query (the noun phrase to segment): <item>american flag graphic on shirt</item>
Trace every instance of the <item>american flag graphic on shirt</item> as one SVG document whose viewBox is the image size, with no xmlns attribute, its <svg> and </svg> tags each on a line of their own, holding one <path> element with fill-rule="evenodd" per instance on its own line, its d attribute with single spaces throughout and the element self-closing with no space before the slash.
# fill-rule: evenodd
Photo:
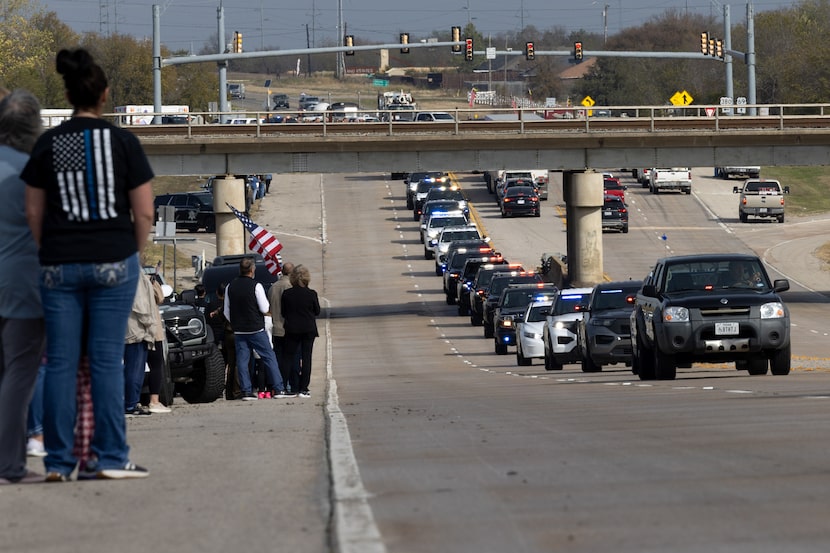
<svg viewBox="0 0 830 553">
<path fill-rule="evenodd" d="M 53 140 L 53 167 L 57 178 L 62 207 L 70 221 L 86 221 L 112 219 L 116 217 L 115 177 L 110 129 L 88 129 L 80 132 L 57 135 Z"/>
</svg>

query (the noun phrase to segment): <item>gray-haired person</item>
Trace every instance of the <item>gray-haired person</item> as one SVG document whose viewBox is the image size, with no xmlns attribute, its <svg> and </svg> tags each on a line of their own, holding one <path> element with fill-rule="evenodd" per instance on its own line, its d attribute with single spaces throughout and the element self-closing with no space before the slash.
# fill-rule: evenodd
<svg viewBox="0 0 830 553">
<path fill-rule="evenodd" d="M 0 103 L 0 195 L 4 199 L 0 204 L 0 485 L 43 481 L 45 476 L 26 470 L 26 436 L 28 406 L 34 390 L 44 344 L 45 328 L 37 277 L 40 271 L 36 245 L 26 220 L 24 203 L 25 183 L 19 178 L 35 142 L 42 130 L 39 101 L 26 90 L 13 90 Z"/>
</svg>

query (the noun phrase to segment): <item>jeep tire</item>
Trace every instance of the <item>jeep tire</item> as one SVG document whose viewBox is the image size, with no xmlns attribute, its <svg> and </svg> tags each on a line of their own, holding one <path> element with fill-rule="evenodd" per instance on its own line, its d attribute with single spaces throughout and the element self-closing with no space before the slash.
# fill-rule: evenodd
<svg viewBox="0 0 830 553">
<path fill-rule="evenodd" d="M 221 397 L 225 387 L 225 363 L 222 355 L 218 348 L 214 348 L 210 354 L 204 358 L 194 362 L 191 381 L 180 385 L 178 390 L 182 397 L 189 403 L 210 403 Z"/>
</svg>

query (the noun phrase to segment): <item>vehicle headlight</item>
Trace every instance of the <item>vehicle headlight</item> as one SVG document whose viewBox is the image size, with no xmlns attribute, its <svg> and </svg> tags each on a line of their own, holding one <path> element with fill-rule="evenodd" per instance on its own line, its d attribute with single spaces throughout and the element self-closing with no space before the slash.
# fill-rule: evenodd
<svg viewBox="0 0 830 553">
<path fill-rule="evenodd" d="M 689 313 L 688 308 L 683 307 L 679 306 L 670 306 L 665 309 L 663 313 L 663 320 L 666 322 L 689 322 Z"/>
<path fill-rule="evenodd" d="M 513 327 L 513 320 L 509 318 L 505 318 L 500 321 L 499 325 L 506 328 L 510 328 Z"/>
<path fill-rule="evenodd" d="M 523 336 L 530 339 L 534 340 L 538 340 L 543 338 L 540 334 L 532 332 L 522 332 Z"/>
<path fill-rule="evenodd" d="M 785 316 L 786 314 L 783 304 L 780 302 L 771 302 L 761 305 L 760 311 L 761 319 L 770 319 L 781 318 Z"/>
</svg>

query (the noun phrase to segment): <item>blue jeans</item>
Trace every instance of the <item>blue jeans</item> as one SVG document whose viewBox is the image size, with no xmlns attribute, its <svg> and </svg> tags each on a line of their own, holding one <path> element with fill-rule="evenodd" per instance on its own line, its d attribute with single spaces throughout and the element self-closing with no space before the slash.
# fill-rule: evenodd
<svg viewBox="0 0 830 553">
<path fill-rule="evenodd" d="M 252 334 L 235 334 L 236 362 L 240 388 L 243 394 L 252 394 L 252 387 L 249 366 L 252 351 L 256 351 L 260 358 L 277 392 L 285 390 L 284 383 L 279 371 L 278 363 L 267 333 L 264 329 Z"/>
<path fill-rule="evenodd" d="M 124 397 L 124 407 L 125 411 L 130 411 L 134 410 L 140 400 L 140 396 L 145 377 L 145 365 L 147 361 L 148 350 L 146 342 L 133 343 L 126 344 L 124 348 L 124 376 L 125 380 Z"/>
<path fill-rule="evenodd" d="M 76 401 L 77 374 L 83 347 L 89 358 L 95 430 L 91 448 L 100 469 L 122 468 L 128 461 L 129 448 L 126 442 L 126 427 L 124 413 L 124 370 L 123 359 L 127 322 L 135 295 L 140 271 L 138 256 L 134 254 L 123 261 L 112 263 L 74 263 L 41 267 L 41 289 L 47 336 L 47 360 L 44 384 L 44 438 L 47 455 L 44 462 L 47 471 L 70 475 L 78 461 L 73 454 Z"/>
<path fill-rule="evenodd" d="M 29 404 L 27 426 L 27 436 L 30 437 L 43 434 L 43 385 L 45 373 L 45 364 L 40 364 L 38 371 L 37 378 L 32 398 Z"/>
</svg>

